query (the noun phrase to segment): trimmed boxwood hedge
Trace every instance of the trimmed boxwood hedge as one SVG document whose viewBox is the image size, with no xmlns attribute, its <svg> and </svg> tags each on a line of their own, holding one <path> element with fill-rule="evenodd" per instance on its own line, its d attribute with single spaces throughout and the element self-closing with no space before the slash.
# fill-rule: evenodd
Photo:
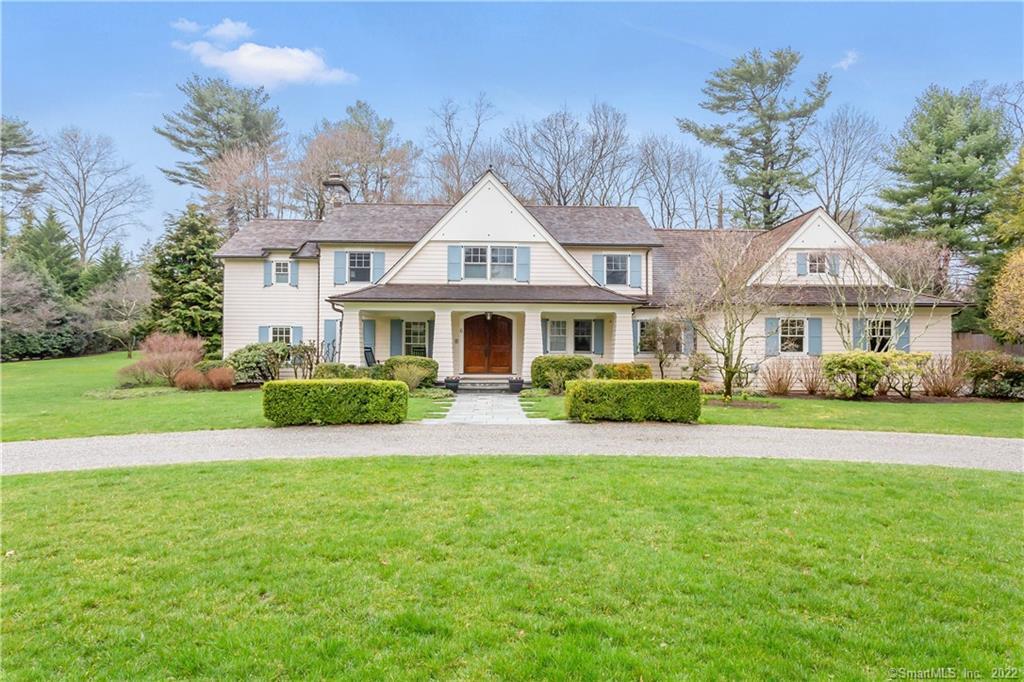
<svg viewBox="0 0 1024 682">
<path fill-rule="evenodd" d="M 631 363 L 620 363 L 598 364 L 594 365 L 595 377 L 599 379 L 632 380 L 653 379 L 652 371 L 650 366 L 646 364 L 637 362 Z"/>
<path fill-rule="evenodd" d="M 431 387 L 437 383 L 439 366 L 437 361 L 431 358 L 418 356 L 401 355 L 399 356 L 393 356 L 384 361 L 384 368 L 387 378 L 394 379 L 394 370 L 397 365 L 409 364 L 427 369 L 430 373 L 420 384 L 421 387 Z"/>
<path fill-rule="evenodd" d="M 363 379 L 327 379 L 323 380 L 278 380 L 266 382 L 263 386 L 263 410 L 265 418 L 278 425 L 390 423 L 401 423 L 407 415 L 408 401 L 408 388 L 403 382 Z"/>
<path fill-rule="evenodd" d="M 570 355 L 542 355 L 534 359 L 531 365 L 531 382 L 533 388 L 549 388 L 548 372 L 553 369 L 565 371 L 566 380 L 579 379 L 593 364 L 592 358 L 586 356 Z"/>
<path fill-rule="evenodd" d="M 695 422 L 699 419 L 701 410 L 701 396 L 698 382 L 686 380 L 578 380 L 568 382 L 565 397 L 568 418 L 582 422 L 591 422 L 600 420 L 641 422 L 646 421 Z"/>
</svg>

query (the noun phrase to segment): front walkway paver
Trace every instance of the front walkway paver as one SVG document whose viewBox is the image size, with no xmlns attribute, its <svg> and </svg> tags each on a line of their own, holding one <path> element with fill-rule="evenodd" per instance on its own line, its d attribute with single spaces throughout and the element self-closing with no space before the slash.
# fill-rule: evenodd
<svg viewBox="0 0 1024 682">
<path fill-rule="evenodd" d="M 536 421 L 527 417 L 520 404 L 518 395 L 502 393 L 464 392 L 456 394 L 454 403 L 444 418 L 423 420 L 423 424 L 529 424 Z M 552 421 L 544 419 L 539 421 L 550 423 Z"/>
<path fill-rule="evenodd" d="M 761 457 L 943 466 L 1024 472 L 1024 440 L 967 436 L 712 425 L 542 423 L 537 425 L 452 423 L 441 425 L 414 424 L 244 429 L 15 442 L 2 444 L 2 473 L 9 474 L 210 461 L 391 455 L 619 455 Z"/>
</svg>

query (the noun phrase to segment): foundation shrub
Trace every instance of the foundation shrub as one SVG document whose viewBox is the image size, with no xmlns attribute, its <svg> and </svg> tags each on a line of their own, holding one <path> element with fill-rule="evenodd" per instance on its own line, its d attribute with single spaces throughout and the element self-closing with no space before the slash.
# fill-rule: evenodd
<svg viewBox="0 0 1024 682">
<path fill-rule="evenodd" d="M 593 366 L 595 378 L 599 379 L 622 380 L 640 380 L 653 378 L 651 367 L 647 364 L 634 362 L 635 363 L 624 363 L 596 364 Z"/>
<path fill-rule="evenodd" d="M 549 374 L 553 369 L 564 373 L 564 381 L 579 379 L 584 373 L 592 367 L 593 363 L 592 359 L 586 356 L 566 355 L 543 355 L 534 359 L 531 365 L 531 383 L 534 388 L 549 388 Z"/>
</svg>

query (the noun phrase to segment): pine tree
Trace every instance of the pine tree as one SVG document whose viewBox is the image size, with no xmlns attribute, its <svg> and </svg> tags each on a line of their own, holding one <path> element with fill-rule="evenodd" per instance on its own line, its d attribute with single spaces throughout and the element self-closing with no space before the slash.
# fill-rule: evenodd
<svg viewBox="0 0 1024 682">
<path fill-rule="evenodd" d="M 828 97 L 830 76 L 824 73 L 817 75 L 801 100 L 785 96 L 802 55 L 787 48 L 772 51 L 767 59 L 756 49 L 734 60 L 731 66 L 714 72 L 703 91 L 707 99 L 699 106 L 718 115 L 736 115 L 733 122 L 703 126 L 690 119 L 678 119 L 681 130 L 692 134 L 703 143 L 725 150 L 722 162 L 724 175 L 735 187 L 734 214 L 748 228 L 770 228 L 782 222 L 789 210 L 791 194 L 811 189 L 808 175 L 800 168 L 810 153 L 800 141 Z"/>
<path fill-rule="evenodd" d="M 54 210 L 49 208 L 44 221 L 40 222 L 29 212 L 24 213 L 21 230 L 12 241 L 11 252 L 12 257 L 28 265 L 41 276 L 51 278 L 58 286 L 61 294 L 68 297 L 75 298 L 79 295 L 81 270 L 77 258 L 77 253 L 66 229 L 60 222 Z"/>
<path fill-rule="evenodd" d="M 1 117 L 0 122 L 0 203 L 2 203 L 2 214 L 5 219 L 10 219 L 32 205 L 35 198 L 42 190 L 39 168 L 36 164 L 36 157 L 45 149 L 45 145 L 33 132 L 24 121 L 15 118 Z"/>
<path fill-rule="evenodd" d="M 152 316 L 158 329 L 168 332 L 182 332 L 203 337 L 206 341 L 207 353 L 216 352 L 221 345 L 223 292 L 222 283 L 222 266 L 213 256 L 222 241 L 222 236 L 209 217 L 194 205 L 190 205 L 177 219 L 169 223 L 167 231 L 152 251 L 149 269 L 153 293 Z"/>
<path fill-rule="evenodd" d="M 82 274 L 81 279 L 81 288 L 83 292 L 90 292 L 101 286 L 115 283 L 127 276 L 131 269 L 131 265 L 124 255 L 121 245 L 116 242 L 103 250 L 98 261 L 90 264 Z"/>
<path fill-rule="evenodd" d="M 933 85 L 919 98 L 915 109 L 896 138 L 887 170 L 896 177 L 896 185 L 880 190 L 879 197 L 886 205 L 874 208 L 882 223 L 873 233 L 885 239 L 919 235 L 934 239 L 956 252 L 972 256 L 979 252 L 984 238 L 984 221 L 993 204 L 996 182 L 1012 143 L 1005 129 L 1003 115 L 997 108 L 986 106 L 977 94 L 967 91 L 956 93 Z"/>
</svg>

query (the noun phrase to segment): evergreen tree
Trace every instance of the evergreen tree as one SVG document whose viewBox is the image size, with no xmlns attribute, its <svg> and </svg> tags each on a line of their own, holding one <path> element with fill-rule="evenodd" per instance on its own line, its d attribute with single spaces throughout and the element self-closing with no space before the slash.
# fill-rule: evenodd
<svg viewBox="0 0 1024 682">
<path fill-rule="evenodd" d="M 958 93 L 932 85 L 917 101 L 916 107 L 895 140 L 887 170 L 896 177 L 895 185 L 881 190 L 878 197 L 886 204 L 875 209 L 882 223 L 873 232 L 886 240 L 917 234 L 934 239 L 956 252 L 973 256 L 979 252 L 984 236 L 984 221 L 995 199 L 994 189 L 1012 142 L 1005 130 L 1003 115 L 999 109 L 985 105 L 978 95 L 965 90 Z"/>
<path fill-rule="evenodd" d="M 25 212 L 22 222 L 22 229 L 12 241 L 11 254 L 13 258 L 30 266 L 41 276 L 51 278 L 57 285 L 62 295 L 73 298 L 77 297 L 80 291 L 79 280 L 81 273 L 76 251 L 67 231 L 57 218 L 56 212 L 52 208 L 47 211 L 46 219 L 41 222 L 29 212 Z"/>
<path fill-rule="evenodd" d="M 223 288 L 222 266 L 213 256 L 222 241 L 222 236 L 209 217 L 194 205 L 190 205 L 177 219 L 169 223 L 167 231 L 152 251 L 149 269 L 153 293 L 152 316 L 157 328 L 167 332 L 182 332 L 203 337 L 206 341 L 207 352 L 217 352 L 221 344 Z"/>
<path fill-rule="evenodd" d="M 800 141 L 828 97 L 830 76 L 824 73 L 817 75 L 801 99 L 785 96 L 802 55 L 787 48 L 772 51 L 767 59 L 756 49 L 734 60 L 731 66 L 714 72 L 703 91 L 707 99 L 699 106 L 718 115 L 735 115 L 735 121 L 704 126 L 690 119 L 678 119 L 681 130 L 692 134 L 703 143 L 725 150 L 722 162 L 724 175 L 734 186 L 734 214 L 748 228 L 771 228 L 783 221 L 790 208 L 790 195 L 811 189 L 808 175 L 800 168 L 810 153 Z"/>
<path fill-rule="evenodd" d="M 187 102 L 181 111 L 164 115 L 165 127 L 154 127 L 155 132 L 166 138 L 175 148 L 189 155 L 189 160 L 177 162 L 174 169 L 160 169 L 173 183 L 205 189 L 208 183 L 208 165 L 230 149 L 246 148 L 255 151 L 265 152 L 276 147 L 284 137 L 284 125 L 276 107 L 268 107 L 269 95 L 261 88 L 235 88 L 225 80 L 194 76 L 178 88 L 186 96 Z"/>
<path fill-rule="evenodd" d="M 3 219 L 10 219 L 32 205 L 34 199 L 41 192 L 40 173 L 35 157 L 44 150 L 45 146 L 24 121 L 14 118 L 0 117 L 0 198 Z"/>
<path fill-rule="evenodd" d="M 124 255 L 121 245 L 116 242 L 103 250 L 98 261 L 90 264 L 82 274 L 81 279 L 81 291 L 90 292 L 99 287 L 117 282 L 123 279 L 131 270 L 131 265 Z"/>
</svg>

